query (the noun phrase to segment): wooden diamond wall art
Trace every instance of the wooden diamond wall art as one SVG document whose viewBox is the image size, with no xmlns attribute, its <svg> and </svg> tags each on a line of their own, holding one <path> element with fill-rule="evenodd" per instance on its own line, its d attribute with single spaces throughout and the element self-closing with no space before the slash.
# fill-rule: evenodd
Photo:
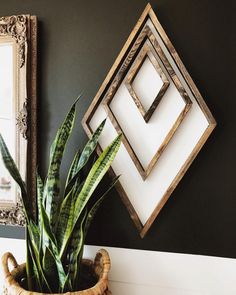
<svg viewBox="0 0 236 295">
<path fill-rule="evenodd" d="M 143 238 L 175 188 L 215 127 L 216 123 L 211 113 L 160 24 L 149 3 L 148 4 L 120 53 L 93 101 L 83 119 L 83 126 L 89 137 L 104 118 L 108 117 L 107 122 L 99 143 L 99 152 L 119 133 L 123 132 L 123 142 L 110 172 L 113 176 L 121 174 L 117 189 L 133 220 L 141 236 Z"/>
</svg>

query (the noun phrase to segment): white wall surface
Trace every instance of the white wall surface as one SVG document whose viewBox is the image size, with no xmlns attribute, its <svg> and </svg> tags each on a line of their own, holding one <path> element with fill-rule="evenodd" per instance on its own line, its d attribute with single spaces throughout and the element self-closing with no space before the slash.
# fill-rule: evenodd
<svg viewBox="0 0 236 295">
<path fill-rule="evenodd" d="M 236 259 L 214 257 L 194 255 L 148 251 L 135 250 L 106 247 L 109 252 L 112 263 L 112 268 L 110 274 L 110 288 L 114 295 L 177 295 L 231 295 L 236 294 Z M 25 241 L 19 240 L 0 238 L 0 257 L 4 252 L 9 251 L 13 253 L 19 263 L 25 262 Z M 93 258 L 97 250 L 101 248 L 97 246 L 85 246 L 85 258 Z M 0 272 L 0 289 L 2 289 L 2 275 Z"/>
</svg>

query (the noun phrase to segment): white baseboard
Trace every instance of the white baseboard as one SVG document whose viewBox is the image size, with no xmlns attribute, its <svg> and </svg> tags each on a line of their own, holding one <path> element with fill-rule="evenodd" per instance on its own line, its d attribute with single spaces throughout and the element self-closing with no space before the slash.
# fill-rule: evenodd
<svg viewBox="0 0 236 295">
<path fill-rule="evenodd" d="M 110 287 L 114 295 L 171 295 L 236 295 L 236 259 L 223 258 L 206 256 L 172 253 L 149 251 L 106 247 L 110 255 L 112 263 L 112 268 L 110 274 Z M 0 238 L 0 257 L 5 252 L 9 251 L 13 253 L 19 263 L 25 262 L 25 240 L 17 240 Z M 100 246 L 86 246 L 84 256 L 87 258 L 93 258 Z"/>
</svg>

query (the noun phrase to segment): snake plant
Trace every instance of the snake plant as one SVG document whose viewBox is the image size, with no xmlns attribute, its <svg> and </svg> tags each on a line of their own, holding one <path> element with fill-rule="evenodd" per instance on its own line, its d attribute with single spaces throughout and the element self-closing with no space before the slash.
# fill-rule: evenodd
<svg viewBox="0 0 236 295">
<path fill-rule="evenodd" d="M 94 156 L 94 151 L 97 146 L 99 137 L 105 124 L 105 119 L 99 126 L 85 146 L 83 150 L 76 153 L 69 170 L 63 191 L 60 187 L 60 168 L 66 144 L 73 128 L 76 115 L 76 101 L 72 106 L 60 128 L 58 130 L 50 150 L 49 168 L 44 182 L 37 172 L 37 216 L 32 216 L 29 203 L 31 198 L 27 193 L 27 188 L 25 183 L 22 179 L 15 163 L 10 154 L 0 133 L 0 149 L 4 163 L 9 172 L 20 188 L 23 206 L 26 222 L 26 246 L 27 250 L 26 273 L 26 277 L 27 289 L 47 293 L 61 293 L 78 290 L 81 270 L 81 263 L 83 252 L 84 244 L 87 232 L 96 211 L 106 195 L 115 184 L 119 178 L 114 179 L 104 193 L 94 199 L 94 192 L 105 174 L 109 168 L 117 153 L 121 142 L 121 135 L 118 135 L 114 140 L 101 154 L 92 165 L 91 160 Z"/>
</svg>

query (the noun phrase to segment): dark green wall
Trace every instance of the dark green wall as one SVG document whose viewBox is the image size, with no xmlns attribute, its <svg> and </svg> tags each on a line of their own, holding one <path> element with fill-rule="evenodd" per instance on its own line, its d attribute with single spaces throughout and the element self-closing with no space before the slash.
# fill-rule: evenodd
<svg viewBox="0 0 236 295">
<path fill-rule="evenodd" d="M 141 240 L 127 212 L 118 195 L 114 192 L 104 204 L 97 216 L 89 234 L 88 243 L 94 244 L 144 249 L 236 257 L 236 185 L 235 176 L 236 158 L 235 154 L 236 146 L 235 53 L 235 8 L 234 1 L 202 0 L 153 0 L 151 3 L 159 19 L 218 122 L 218 126 L 156 220 L 145 238 Z M 145 0 L 106 0 L 94 1 L 70 0 L 66 1 L 52 0 L 0 0 L 0 15 L 28 13 L 37 15 L 39 20 L 38 79 L 39 119 L 39 164 L 41 172 L 45 175 L 49 146 L 54 134 L 66 111 L 80 92 L 84 90 L 84 95 L 78 106 L 79 113 L 77 126 L 69 146 L 69 152 L 63 167 L 65 171 L 74 151 L 85 143 L 86 137 L 79 123 L 82 117 L 140 15 L 146 4 Z M 9 236 L 9 232 L 1 226 L 0 234 Z"/>
</svg>

